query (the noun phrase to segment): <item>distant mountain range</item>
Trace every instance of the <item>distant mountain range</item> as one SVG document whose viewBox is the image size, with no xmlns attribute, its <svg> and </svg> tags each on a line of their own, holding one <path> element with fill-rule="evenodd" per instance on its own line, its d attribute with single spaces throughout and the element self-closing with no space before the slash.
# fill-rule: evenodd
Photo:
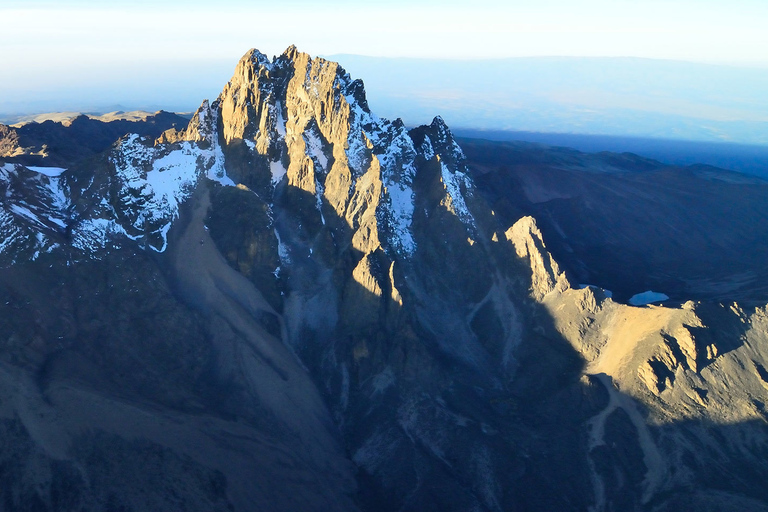
<svg viewBox="0 0 768 512">
<path fill-rule="evenodd" d="M 639 137 L 599 135 L 589 135 L 574 133 L 550 133 L 495 130 L 457 129 L 454 133 L 463 137 L 499 141 L 520 141 L 538 143 L 553 146 L 572 148 L 591 153 L 601 152 L 632 153 L 652 158 L 670 165 L 683 165 L 704 164 L 758 176 L 768 179 L 768 145 L 752 145 L 717 142 L 709 142 Z"/>
</svg>

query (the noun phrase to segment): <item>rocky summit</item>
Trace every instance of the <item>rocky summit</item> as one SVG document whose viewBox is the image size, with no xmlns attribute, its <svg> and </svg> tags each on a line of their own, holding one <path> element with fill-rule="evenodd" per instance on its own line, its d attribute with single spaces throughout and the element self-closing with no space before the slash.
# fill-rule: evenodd
<svg viewBox="0 0 768 512">
<path fill-rule="evenodd" d="M 573 281 L 574 270 L 551 255 L 538 218 L 493 210 L 503 187 L 478 185 L 478 167 L 469 160 L 441 118 L 415 129 L 377 116 L 369 110 L 363 85 L 337 64 L 290 49 L 271 60 L 256 50 L 247 52 L 217 99 L 203 102 L 188 124 L 143 124 L 105 148 L 90 149 L 73 135 L 55 160 L 38 151 L 21 151 L 20 129 L 5 128 L 0 163 L 0 304 L 0 510 L 268 510 L 273 511 L 768 510 L 768 306 L 673 299 L 658 305 L 614 301 L 609 290 Z M 539 180 L 539 197 L 558 187 Z"/>
</svg>

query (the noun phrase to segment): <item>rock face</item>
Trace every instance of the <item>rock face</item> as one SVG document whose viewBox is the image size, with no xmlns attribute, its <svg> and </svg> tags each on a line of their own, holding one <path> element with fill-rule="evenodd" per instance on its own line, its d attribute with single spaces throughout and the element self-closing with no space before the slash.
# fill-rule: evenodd
<svg viewBox="0 0 768 512">
<path fill-rule="evenodd" d="M 531 268 L 531 296 L 539 302 L 552 292 L 562 292 L 569 288 L 570 284 L 564 272 L 561 271 L 557 263 L 547 250 L 540 231 L 532 217 L 528 216 L 520 219 L 505 233 L 506 239 L 512 243 L 519 258 L 524 259 Z"/>
<path fill-rule="evenodd" d="M 768 397 L 768 315 L 764 309 L 690 302 L 678 307 L 634 307 L 618 303 L 597 287 L 575 288 L 548 250 L 534 218 L 497 215 L 476 187 L 463 152 L 442 119 L 414 129 L 375 116 L 368 108 L 362 82 L 353 79 L 337 64 L 290 49 L 271 61 L 254 49 L 245 55 L 217 100 L 204 102 L 184 129 L 168 129 L 156 138 L 125 135 L 103 154 L 64 170 L 2 163 L 3 208 L 0 286 L 3 302 L 0 377 L 0 429 L 11 442 L 0 449 L 2 507 L 9 510 L 115 509 L 286 510 L 490 510 L 766 509 L 768 496 L 762 483 L 768 474 L 765 401 Z"/>
</svg>

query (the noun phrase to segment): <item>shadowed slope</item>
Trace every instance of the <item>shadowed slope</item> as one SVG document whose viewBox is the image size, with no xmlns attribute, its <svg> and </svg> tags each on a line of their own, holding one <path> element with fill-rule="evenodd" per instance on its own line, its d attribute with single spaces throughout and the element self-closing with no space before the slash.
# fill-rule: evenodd
<svg viewBox="0 0 768 512">
<path fill-rule="evenodd" d="M 623 301 L 637 293 L 653 290 L 665 293 L 677 301 L 692 299 L 761 302 L 768 300 L 767 275 L 763 262 L 768 258 L 768 231 L 768 183 L 760 179 L 706 166 L 672 167 L 631 154 L 587 154 L 568 149 L 521 143 L 507 143 L 462 139 L 478 187 L 508 224 L 525 214 L 536 217 L 556 259 L 573 273 L 578 282 L 598 285 L 612 291 Z"/>
</svg>

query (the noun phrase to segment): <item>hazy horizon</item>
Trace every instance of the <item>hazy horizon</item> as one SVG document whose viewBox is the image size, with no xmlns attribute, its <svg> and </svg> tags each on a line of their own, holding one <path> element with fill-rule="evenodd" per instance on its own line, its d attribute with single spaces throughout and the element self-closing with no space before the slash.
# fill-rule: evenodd
<svg viewBox="0 0 768 512">
<path fill-rule="evenodd" d="M 325 56 L 340 63 L 353 77 L 363 79 L 372 111 L 383 118 L 402 118 L 409 126 L 427 123 L 438 114 L 451 126 L 464 129 L 596 135 L 768 145 L 768 69 L 725 66 L 655 59 L 576 57 L 540 57 L 470 60 L 372 57 L 350 54 Z M 0 83 L 0 122 L 11 123 L 22 117 L 44 113 L 73 111 L 93 113 L 135 110 L 193 112 L 204 99 L 214 99 L 231 77 L 235 62 L 212 61 L 172 66 L 151 66 L 143 71 L 121 68 L 94 70 L 87 86 L 59 82 L 40 83 L 35 87 L 10 90 Z"/>
<path fill-rule="evenodd" d="M 22 115 L 64 111 L 163 110 L 188 112 L 218 95 L 243 53 L 253 46 L 271 57 L 292 44 L 312 55 L 332 56 L 365 85 L 373 112 L 383 117 L 399 117 L 413 126 L 440 114 L 452 128 L 586 134 L 768 145 L 768 30 L 768 4 L 755 0 L 737 0 L 724 6 L 713 0 L 636 1 L 632 0 L 587 0 L 576 4 L 562 0 L 544 0 L 534 5 L 520 1 L 481 0 L 473 3 L 425 1 L 357 2 L 337 0 L 320 5 L 304 0 L 280 2 L 229 0 L 213 6 L 200 0 L 163 2 L 117 0 L 106 4 L 93 1 L 9 0 L 0 7 L 5 29 L 0 34 L 0 120 L 8 122 Z"/>
</svg>

